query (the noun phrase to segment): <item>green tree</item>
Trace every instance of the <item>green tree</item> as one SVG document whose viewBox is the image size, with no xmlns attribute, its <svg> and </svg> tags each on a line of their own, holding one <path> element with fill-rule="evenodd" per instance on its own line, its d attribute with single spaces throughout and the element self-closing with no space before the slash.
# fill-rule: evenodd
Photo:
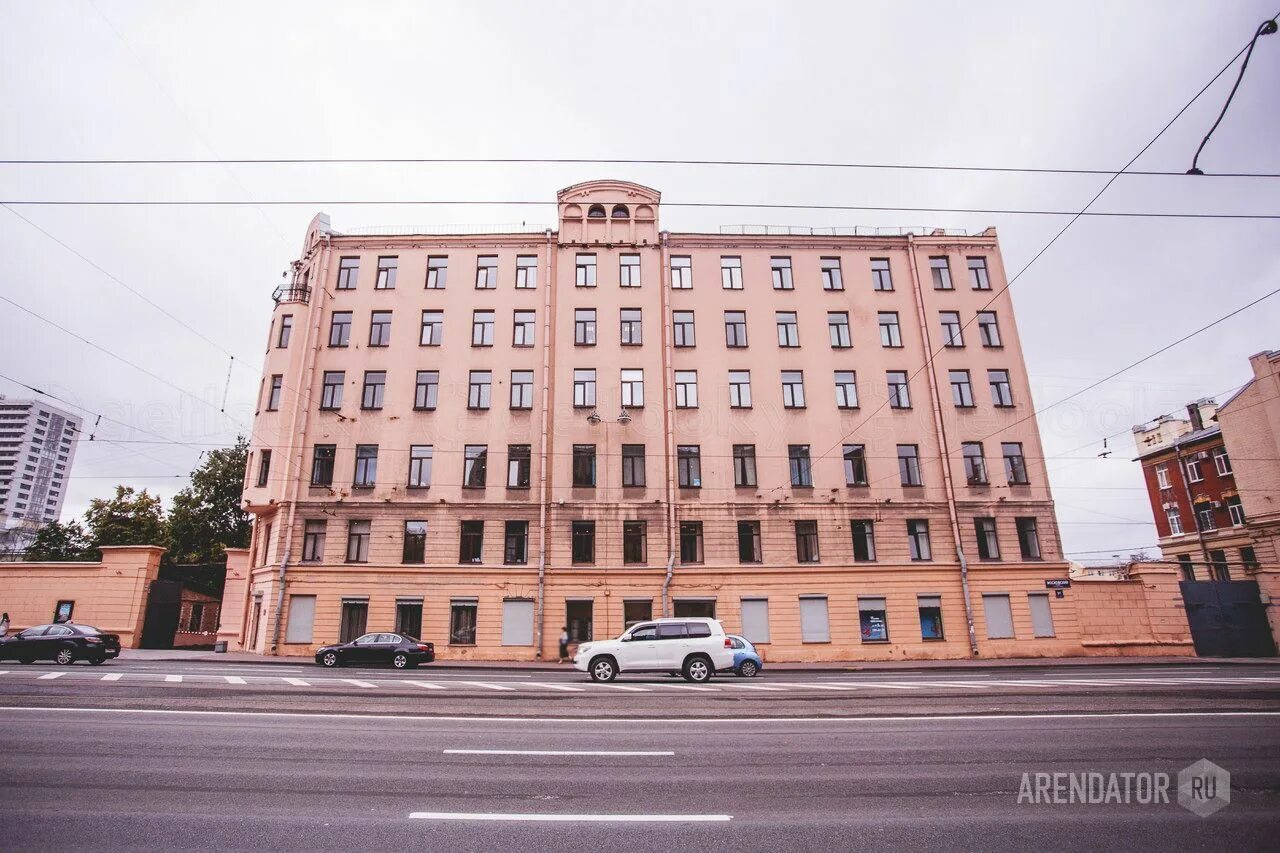
<svg viewBox="0 0 1280 853">
<path fill-rule="evenodd" d="M 56 521 L 43 526 L 38 532 L 33 542 L 24 554 L 23 559 L 30 562 L 56 562 L 89 561 L 95 558 L 83 526 L 76 520 L 63 524 Z"/>
<path fill-rule="evenodd" d="M 114 499 L 93 499 L 85 515 L 90 546 L 95 550 L 104 545 L 157 545 L 164 546 L 167 542 L 167 527 L 160 497 L 149 494 L 145 489 L 138 493 L 131 487 L 117 485 Z"/>
<path fill-rule="evenodd" d="M 244 436 L 238 436 L 234 447 L 212 451 L 205 455 L 203 462 L 193 471 L 191 485 L 176 494 L 169 516 L 169 559 L 176 563 L 217 563 L 223 560 L 225 547 L 246 547 L 250 539 L 250 516 L 241 509 L 241 499 L 248 444 Z"/>
</svg>

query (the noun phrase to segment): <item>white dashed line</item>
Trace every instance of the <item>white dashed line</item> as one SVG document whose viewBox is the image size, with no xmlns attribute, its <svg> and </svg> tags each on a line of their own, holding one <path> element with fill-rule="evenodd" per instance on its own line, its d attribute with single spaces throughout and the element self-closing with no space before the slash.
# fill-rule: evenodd
<svg viewBox="0 0 1280 853">
<path fill-rule="evenodd" d="M 512 691 L 517 688 L 490 683 L 473 681 L 468 681 L 466 682 L 459 682 L 462 683 L 497 691 Z"/>
<path fill-rule="evenodd" d="M 181 675 L 166 675 L 164 679 L 166 683 L 181 683 L 184 677 Z"/>
<path fill-rule="evenodd" d="M 584 692 L 584 688 L 575 686 L 563 685 L 541 682 L 525 682 L 524 684 L 531 686 L 541 687 L 552 690 L 567 692 Z"/>
<path fill-rule="evenodd" d="M 122 673 L 110 673 L 102 676 L 99 680 L 104 681 L 110 682 L 119 681 L 122 677 Z"/>
<path fill-rule="evenodd" d="M 544 756 L 641 756 L 645 757 L 662 756 L 675 756 L 674 751 L 632 751 L 610 750 L 530 750 L 508 749 L 443 749 L 442 754 L 475 755 L 521 755 Z"/>
<path fill-rule="evenodd" d="M 614 684 L 594 683 L 594 686 L 604 688 L 633 692 L 651 692 L 649 688 L 635 686 Z"/>
<path fill-rule="evenodd" d="M 373 683 L 356 679 L 340 679 L 343 681 L 354 686 L 362 688 L 376 688 L 377 685 Z"/>
<path fill-rule="evenodd" d="M 430 690 L 445 690 L 446 688 L 440 685 L 424 681 L 406 680 L 402 683 Z"/>
<path fill-rule="evenodd" d="M 616 814 L 498 813 L 430 812 L 414 812 L 409 815 L 409 819 L 436 820 L 518 822 L 560 822 L 631 823 L 660 822 L 665 823 L 688 822 L 726 822 L 732 820 L 732 815 L 702 814 Z"/>
<path fill-rule="evenodd" d="M 301 678 L 287 677 L 282 680 L 293 686 L 297 686 L 306 687 L 311 686 L 309 682 Z"/>
<path fill-rule="evenodd" d="M 48 680 L 60 678 L 67 674 L 64 672 L 50 672 L 37 677 L 41 680 Z"/>
<path fill-rule="evenodd" d="M 236 684 L 241 685 L 248 684 L 244 678 L 237 676 L 224 676 L 225 680 L 230 684 Z"/>
</svg>

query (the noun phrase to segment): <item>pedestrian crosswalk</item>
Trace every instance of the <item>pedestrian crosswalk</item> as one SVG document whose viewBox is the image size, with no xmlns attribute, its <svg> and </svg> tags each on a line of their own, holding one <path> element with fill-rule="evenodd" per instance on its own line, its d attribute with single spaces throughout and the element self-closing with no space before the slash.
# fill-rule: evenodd
<svg viewBox="0 0 1280 853">
<path fill-rule="evenodd" d="M 366 678 L 348 678 L 326 672 L 303 676 L 203 673 L 166 673 L 149 669 L 103 673 L 99 670 L 71 667 L 52 670 L 0 670 L 0 686 L 27 680 L 54 689 L 78 685 L 169 685 L 278 690 L 398 691 L 427 694 L 479 694 L 554 695 L 558 694 L 605 695 L 616 692 L 665 696 L 712 694 L 781 698 L 805 694 L 835 697 L 880 693 L 891 693 L 1025 691 L 1029 692 L 1220 688 L 1226 687 L 1280 690 L 1280 674 L 1225 676 L 1177 675 L 1094 677 L 986 677 L 962 676 L 904 677 L 821 675 L 799 679 L 795 673 L 746 679 L 724 675 L 704 684 L 692 684 L 676 679 L 639 676 L 612 683 L 596 683 L 586 679 L 545 678 L 529 681 L 527 675 L 492 675 L 486 679 L 469 679 L 453 673 L 407 679 L 361 672 Z"/>
</svg>

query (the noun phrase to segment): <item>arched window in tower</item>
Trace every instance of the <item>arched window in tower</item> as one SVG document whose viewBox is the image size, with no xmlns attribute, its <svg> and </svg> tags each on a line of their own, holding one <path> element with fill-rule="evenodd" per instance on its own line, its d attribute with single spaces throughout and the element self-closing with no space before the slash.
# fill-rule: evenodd
<svg viewBox="0 0 1280 853">
<path fill-rule="evenodd" d="M 602 219 L 606 218 L 606 213 L 604 207 L 598 204 L 590 206 L 588 213 L 588 218 L 595 219 Z"/>
<path fill-rule="evenodd" d="M 628 209 L 625 205 L 619 204 L 613 207 L 611 215 L 611 218 L 617 220 L 626 220 L 630 218 L 630 214 Z"/>
</svg>

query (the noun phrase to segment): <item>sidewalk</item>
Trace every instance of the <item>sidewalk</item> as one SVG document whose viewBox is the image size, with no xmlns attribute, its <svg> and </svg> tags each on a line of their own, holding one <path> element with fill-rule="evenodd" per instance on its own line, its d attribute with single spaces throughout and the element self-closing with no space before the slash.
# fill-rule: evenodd
<svg viewBox="0 0 1280 853">
<path fill-rule="evenodd" d="M 1180 666 L 1202 664 L 1263 665 L 1277 663 L 1275 658 L 1132 657 L 1093 657 L 885 661 L 812 662 L 808 663 L 766 662 L 766 670 L 798 672 L 808 671 L 823 672 L 925 671 L 1000 669 L 1015 669 L 1021 667 L 1054 667 L 1128 665 Z M 123 649 L 119 660 L 133 661 L 192 662 L 242 664 L 310 665 L 314 662 L 311 656 L 280 657 L 241 652 L 216 653 L 207 651 Z M 569 671 L 571 665 L 543 662 L 517 661 L 439 661 L 428 666 L 439 669 L 506 669 L 548 671 Z"/>
</svg>

